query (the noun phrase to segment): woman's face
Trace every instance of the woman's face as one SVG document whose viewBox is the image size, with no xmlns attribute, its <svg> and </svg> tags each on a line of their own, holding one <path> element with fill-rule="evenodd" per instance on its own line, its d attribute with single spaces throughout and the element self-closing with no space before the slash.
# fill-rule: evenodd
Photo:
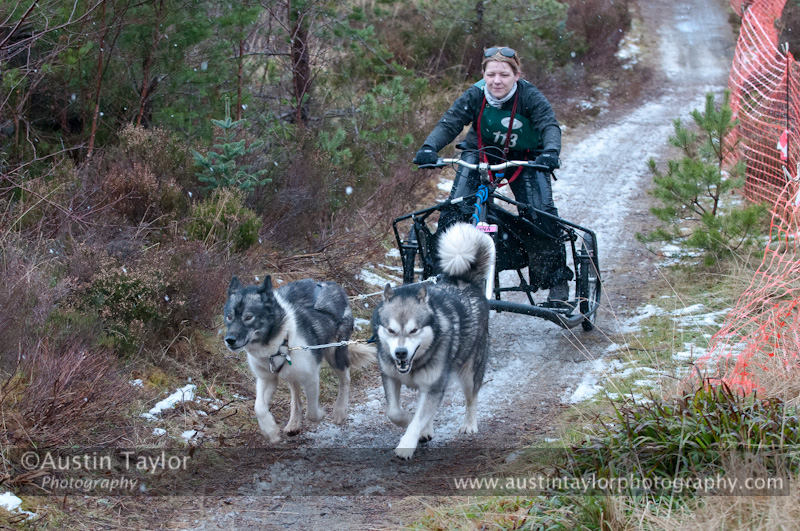
<svg viewBox="0 0 800 531">
<path fill-rule="evenodd" d="M 486 83 L 486 87 L 494 98 L 501 99 L 508 94 L 514 85 L 519 79 L 519 73 L 515 74 L 513 69 L 509 63 L 497 61 L 488 61 L 485 66 L 484 75 L 484 79 Z"/>
</svg>

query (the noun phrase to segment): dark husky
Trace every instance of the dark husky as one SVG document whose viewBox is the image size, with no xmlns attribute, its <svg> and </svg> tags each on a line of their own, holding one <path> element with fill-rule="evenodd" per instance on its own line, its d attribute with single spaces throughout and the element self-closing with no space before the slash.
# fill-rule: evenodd
<svg viewBox="0 0 800 531">
<path fill-rule="evenodd" d="M 247 353 L 249 366 L 256 379 L 255 413 L 261 430 L 273 443 L 280 440 L 277 426 L 268 406 L 280 379 L 288 382 L 291 393 L 290 419 L 283 431 L 288 435 L 297 435 L 301 427 L 300 387 L 306 395 L 306 418 L 316 423 L 326 416 L 325 410 L 319 406 L 319 370 L 323 356 L 332 368 L 339 381 L 338 395 L 333 410 L 333 421 L 339 425 L 347 419 L 350 380 L 349 367 L 361 368 L 375 362 L 375 348 L 357 344 L 317 349 L 289 351 L 289 347 L 314 346 L 350 340 L 353 330 L 354 320 L 346 292 L 335 282 L 315 282 L 309 279 L 293 282 L 274 291 L 270 276 L 266 277 L 263 284 L 243 287 L 235 275 L 230 284 L 224 312 L 227 331 L 224 342 L 231 351 L 243 350 Z"/>
<path fill-rule="evenodd" d="M 465 419 L 458 432 L 470 434 L 477 431 L 477 394 L 482 384 L 488 352 L 488 322 L 489 308 L 483 286 L 496 256 L 492 239 L 469 224 L 461 223 L 448 228 L 439 243 L 439 260 L 443 275 L 437 284 L 420 283 L 401 286 L 396 289 L 386 286 L 382 302 L 373 314 L 373 326 L 379 338 L 378 357 L 387 403 L 387 414 L 392 422 L 407 429 L 394 453 L 405 460 L 412 457 L 418 443 L 430 440 L 433 436 L 433 420 L 442 400 L 451 373 L 457 375 L 466 399 Z M 420 390 L 415 415 L 402 410 L 400 404 L 401 385 Z"/>
</svg>

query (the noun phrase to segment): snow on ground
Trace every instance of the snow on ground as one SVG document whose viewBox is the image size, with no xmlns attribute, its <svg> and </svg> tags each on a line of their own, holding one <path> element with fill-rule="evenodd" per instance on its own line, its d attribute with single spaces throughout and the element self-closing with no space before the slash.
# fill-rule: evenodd
<svg viewBox="0 0 800 531">
<path fill-rule="evenodd" d="M 39 516 L 35 513 L 27 511 L 21 509 L 22 500 L 11 492 L 6 492 L 0 495 L 0 507 L 5 509 L 10 513 L 27 515 L 28 520 Z"/>
<path fill-rule="evenodd" d="M 371 285 L 376 286 L 383 287 L 387 283 L 387 279 L 371 270 L 363 269 L 358 273 L 357 278 L 364 281 Z"/>
<path fill-rule="evenodd" d="M 591 398 L 603 389 L 602 379 L 616 372 L 622 368 L 622 363 L 618 360 L 605 361 L 604 357 L 591 362 L 591 366 L 587 371 L 575 390 L 570 393 L 566 393 L 562 399 L 565 403 L 572 404 L 576 404 L 582 402 Z"/>
<path fill-rule="evenodd" d="M 619 44 L 619 49 L 615 55 L 622 63 L 622 69 L 629 70 L 639 63 L 641 53 L 640 44 L 642 37 L 642 30 L 640 21 L 637 19 L 633 19 L 629 30 L 622 39 Z"/>
<path fill-rule="evenodd" d="M 653 316 L 668 315 L 678 324 L 676 331 L 703 330 L 709 329 L 715 331 L 720 327 L 730 309 L 703 312 L 707 308 L 702 304 L 695 304 L 669 312 L 657 306 L 648 304 L 639 308 L 638 312 L 620 325 L 619 330 L 626 334 L 634 334 L 640 330 L 642 321 Z M 600 392 L 609 387 L 608 383 L 610 379 L 618 380 L 640 372 L 657 374 L 666 370 L 666 368 L 657 369 L 640 365 L 637 361 L 622 363 L 617 360 L 607 361 L 605 357 L 593 361 L 589 370 L 583 377 L 577 388 L 571 393 L 567 393 L 562 399 L 565 403 L 576 404 L 597 397 Z M 681 350 L 673 354 L 672 358 L 677 364 L 669 375 L 662 375 L 671 377 L 685 377 L 692 369 L 692 364 L 708 354 L 707 349 L 690 342 L 684 342 Z M 639 379 L 631 383 L 632 393 L 623 394 L 614 392 L 605 394 L 611 399 L 631 398 L 638 402 L 647 401 L 636 390 L 659 389 L 660 383 L 654 379 Z M 624 352 L 628 345 L 611 344 L 608 352 Z M 710 340 L 711 334 L 706 333 L 701 336 Z"/>
<path fill-rule="evenodd" d="M 146 413 L 142 413 L 140 416 L 149 420 L 156 420 L 156 416 L 163 412 L 164 410 L 173 408 L 179 403 L 186 401 L 190 401 L 194 400 L 196 389 L 196 385 L 192 384 L 187 384 L 187 385 L 177 390 L 166 398 L 160 401 Z"/>
</svg>

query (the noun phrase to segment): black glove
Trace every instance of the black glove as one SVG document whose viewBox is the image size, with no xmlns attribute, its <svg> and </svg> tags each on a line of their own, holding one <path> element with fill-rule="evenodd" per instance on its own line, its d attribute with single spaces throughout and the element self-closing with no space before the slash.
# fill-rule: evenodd
<svg viewBox="0 0 800 531">
<path fill-rule="evenodd" d="M 560 167 L 560 163 L 557 151 L 545 151 L 536 158 L 534 162 L 536 164 L 547 166 L 551 172 L 555 169 Z"/>
<path fill-rule="evenodd" d="M 436 151 L 431 148 L 427 146 L 423 146 L 417 153 L 413 161 L 414 164 L 420 165 L 424 165 L 433 164 L 437 163 L 439 157 Z"/>
</svg>

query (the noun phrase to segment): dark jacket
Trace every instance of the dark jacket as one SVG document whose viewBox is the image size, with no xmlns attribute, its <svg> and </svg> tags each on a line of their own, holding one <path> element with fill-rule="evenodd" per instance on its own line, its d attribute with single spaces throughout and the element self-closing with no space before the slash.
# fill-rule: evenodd
<svg viewBox="0 0 800 531">
<path fill-rule="evenodd" d="M 483 103 L 484 95 L 482 81 L 466 90 L 443 116 L 425 141 L 424 146 L 437 152 L 452 142 L 462 131 L 465 126 L 472 124 L 465 140 L 466 149 L 478 149 L 477 133 L 475 128 Z M 515 97 L 519 97 L 515 116 L 527 117 L 538 132 L 539 139 L 538 146 L 525 158 L 532 158 L 544 151 L 554 151 L 560 155 L 561 143 L 561 130 L 552 108 L 542 93 L 530 82 L 520 79 L 517 83 L 517 94 L 503 105 L 502 110 L 511 111 Z M 491 139 L 483 138 L 484 145 L 492 145 Z M 512 148 L 511 158 L 516 158 Z"/>
</svg>

